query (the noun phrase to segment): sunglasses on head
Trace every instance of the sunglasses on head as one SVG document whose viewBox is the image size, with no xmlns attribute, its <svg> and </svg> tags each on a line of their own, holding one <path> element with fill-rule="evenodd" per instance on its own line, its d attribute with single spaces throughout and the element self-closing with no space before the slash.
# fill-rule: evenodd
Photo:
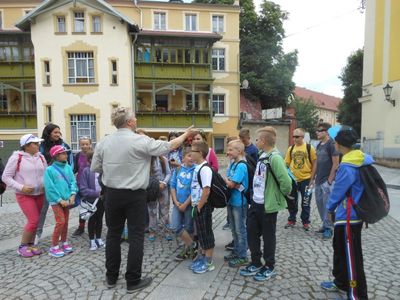
<svg viewBox="0 0 400 300">
<path fill-rule="evenodd" d="M 299 138 L 304 136 L 294 135 L 293 138 Z"/>
</svg>

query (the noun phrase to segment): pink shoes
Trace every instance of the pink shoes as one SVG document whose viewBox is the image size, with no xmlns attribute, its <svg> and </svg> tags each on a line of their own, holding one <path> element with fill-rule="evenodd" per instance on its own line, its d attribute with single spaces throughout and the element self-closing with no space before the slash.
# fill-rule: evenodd
<svg viewBox="0 0 400 300">
<path fill-rule="evenodd" d="M 29 246 L 25 245 L 21 245 L 17 250 L 17 254 L 21 256 L 22 257 L 26 258 L 33 257 L 34 255 L 31 250 Z"/>
</svg>

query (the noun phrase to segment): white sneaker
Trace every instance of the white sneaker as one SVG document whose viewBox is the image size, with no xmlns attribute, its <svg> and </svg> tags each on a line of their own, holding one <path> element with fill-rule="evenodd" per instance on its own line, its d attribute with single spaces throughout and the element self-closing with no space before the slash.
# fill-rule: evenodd
<svg viewBox="0 0 400 300">
<path fill-rule="evenodd" d="M 90 245 L 89 251 L 90 249 L 90 251 L 94 251 L 98 249 L 98 247 L 95 241 L 93 240 L 91 240 Z"/>
<path fill-rule="evenodd" d="M 96 243 L 98 248 L 105 248 L 105 243 L 101 240 L 103 239 L 96 239 Z"/>
</svg>

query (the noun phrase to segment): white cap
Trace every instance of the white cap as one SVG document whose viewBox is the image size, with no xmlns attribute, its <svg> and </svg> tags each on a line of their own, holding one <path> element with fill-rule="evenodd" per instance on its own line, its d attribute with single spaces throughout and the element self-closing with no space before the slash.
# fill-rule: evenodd
<svg viewBox="0 0 400 300">
<path fill-rule="evenodd" d="M 26 145 L 27 144 L 34 142 L 40 142 L 44 141 L 44 140 L 37 137 L 32 134 L 26 134 L 20 138 L 20 146 L 22 147 Z"/>
</svg>

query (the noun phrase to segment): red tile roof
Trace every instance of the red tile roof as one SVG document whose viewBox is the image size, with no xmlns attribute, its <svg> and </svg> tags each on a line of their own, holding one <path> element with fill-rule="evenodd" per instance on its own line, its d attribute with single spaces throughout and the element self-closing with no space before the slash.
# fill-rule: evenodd
<svg viewBox="0 0 400 300">
<path fill-rule="evenodd" d="M 323 109 L 334 111 L 338 111 L 338 106 L 340 103 L 342 99 L 337 97 L 332 96 L 310 90 L 300 87 L 296 87 L 294 91 L 294 94 L 298 97 L 306 100 L 311 99 L 313 100 L 315 104 L 318 108 Z"/>
</svg>

